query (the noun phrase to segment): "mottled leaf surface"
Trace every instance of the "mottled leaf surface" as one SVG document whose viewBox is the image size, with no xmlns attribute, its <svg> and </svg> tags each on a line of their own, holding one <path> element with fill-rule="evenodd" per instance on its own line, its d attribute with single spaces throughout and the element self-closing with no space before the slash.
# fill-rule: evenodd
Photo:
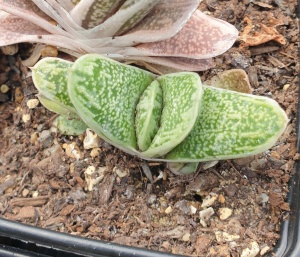
<svg viewBox="0 0 300 257">
<path fill-rule="evenodd" d="M 73 63 L 62 59 L 47 57 L 38 62 L 32 69 L 32 78 L 36 88 L 38 89 L 40 94 L 44 97 L 53 102 L 58 103 L 65 108 L 69 110 L 69 112 L 76 113 L 76 111 L 69 97 L 67 88 L 68 82 L 68 77 L 69 71 Z"/>
<path fill-rule="evenodd" d="M 61 28 L 50 23 L 50 18 L 38 8 L 37 7 L 32 1 L 28 0 L 20 0 L 16 1 L 12 0 L 0 0 L 0 9 L 11 14 L 28 21 L 55 35 L 61 35 L 68 36 L 68 33 Z M 16 31 L 19 26 L 21 26 L 25 27 L 24 25 L 15 23 L 16 29 L 13 30 Z M 22 31 L 22 30 L 19 29 L 18 31 L 21 35 Z"/>
<path fill-rule="evenodd" d="M 94 27 L 100 24 L 101 23 L 112 14 L 113 14 L 122 2 L 122 0 L 81 0 L 76 6 L 70 13 L 71 16 L 76 23 L 84 28 L 89 29 Z"/>
<path fill-rule="evenodd" d="M 49 34 L 49 33 L 38 26 L 21 18 L 12 15 L 8 15 L 1 18 L 0 35 L 0 46 L 3 46 L 18 43 L 24 42 L 41 43 L 64 48 L 78 52 L 82 52 L 83 54 L 83 49 L 87 51 L 91 51 L 91 48 L 87 46 L 73 40 L 67 37 L 53 34 Z"/>
<path fill-rule="evenodd" d="M 173 36 L 181 30 L 184 25 L 188 20 L 197 8 L 199 4 L 199 0 L 176 0 L 172 1 L 166 0 L 161 0 L 141 22 L 131 30 L 123 36 L 115 37 L 111 44 L 122 46 L 130 46 L 135 45 L 139 43 L 148 42 L 158 41 L 167 39 Z"/>
<path fill-rule="evenodd" d="M 177 57 L 159 57 L 137 56 L 120 56 L 122 57 L 117 56 L 113 56 L 111 57 L 121 61 L 133 61 L 149 63 L 150 65 L 153 64 L 155 69 L 158 71 L 162 71 L 162 73 L 167 73 L 171 73 L 175 71 L 199 71 L 206 70 L 213 67 L 213 64 L 212 59 L 197 59 Z M 170 72 L 168 70 L 171 68 Z"/>
<path fill-rule="evenodd" d="M 208 86 L 204 86 L 204 93 L 197 121 L 193 129 L 186 139 L 165 157 L 166 159 L 186 162 L 197 161 L 203 161 L 229 159 L 248 156 L 260 153 L 272 147 L 285 129 L 288 120 L 285 113 L 274 100 L 264 97 L 249 95 L 216 88 Z"/>
<path fill-rule="evenodd" d="M 103 135 L 120 148 L 132 152 L 136 152 L 136 138 L 134 125 L 135 109 L 141 95 L 146 88 L 154 79 L 153 74 L 143 70 L 121 64 L 120 63 L 95 54 L 90 54 L 83 56 L 76 60 L 72 68 L 68 83 L 68 91 L 70 98 L 76 109 L 79 115 L 90 128 L 98 134 Z"/>
<path fill-rule="evenodd" d="M 147 150 L 151 143 L 159 128 L 161 117 L 162 110 L 163 106 L 163 96 L 161 87 L 158 81 L 154 80 L 146 89 L 141 96 L 136 108 L 135 125 L 136 132 L 137 138 L 137 143 L 139 150 L 143 151 Z"/>
<path fill-rule="evenodd" d="M 196 121 L 203 91 L 200 77 L 195 73 L 182 72 L 173 74 L 164 75 L 157 78 L 158 81 L 161 86 L 163 93 L 163 108 L 160 122 L 160 126 L 148 149 L 142 153 L 143 156 L 148 157 L 154 157 L 161 156 L 167 153 L 181 142 L 182 142 L 192 129 Z"/>
<path fill-rule="evenodd" d="M 136 55 L 161 56 L 192 57 L 196 59 L 204 59 L 213 57 L 221 54 L 230 48 L 235 41 L 238 35 L 238 32 L 235 27 L 221 20 L 219 20 L 204 14 L 198 10 L 197 10 L 187 22 L 183 28 L 173 37 L 163 41 L 141 44 L 133 48 L 128 48 L 124 51 L 123 55 Z"/>
<path fill-rule="evenodd" d="M 141 1 L 133 0 L 126 0 L 124 4 L 121 7 L 114 15 L 110 17 L 98 26 L 90 30 L 94 37 L 111 37 L 115 35 L 120 29 L 124 30 L 125 28 L 128 29 L 136 24 L 137 19 L 138 19 L 144 14 L 150 11 L 152 7 L 156 4 L 158 0 L 153 1 L 151 0 L 145 0 Z"/>
</svg>

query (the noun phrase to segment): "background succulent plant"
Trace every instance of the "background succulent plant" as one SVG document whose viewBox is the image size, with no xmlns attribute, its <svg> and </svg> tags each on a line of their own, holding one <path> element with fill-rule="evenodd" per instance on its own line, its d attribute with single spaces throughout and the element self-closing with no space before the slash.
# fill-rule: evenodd
<svg viewBox="0 0 300 257">
<path fill-rule="evenodd" d="M 58 47 L 61 51 L 65 51 L 76 56 L 86 53 L 99 53 L 118 60 L 127 60 L 174 68 L 174 69 L 195 71 L 204 70 L 212 66 L 211 58 L 224 52 L 231 47 L 237 37 L 238 33 L 235 27 L 224 21 L 213 18 L 200 12 L 197 8 L 200 2 L 199 0 L 176 0 L 172 1 L 166 0 L 83 0 L 79 1 L 71 0 L 0 0 L 0 9 L 11 14 L 1 15 L 0 38 L 0 47 L 21 42 L 42 43 Z"/>
</svg>

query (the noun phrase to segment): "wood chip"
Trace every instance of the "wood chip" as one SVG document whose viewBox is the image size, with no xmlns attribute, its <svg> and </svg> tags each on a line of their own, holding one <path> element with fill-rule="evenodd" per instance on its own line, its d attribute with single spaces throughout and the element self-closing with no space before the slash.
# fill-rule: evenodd
<svg viewBox="0 0 300 257">
<path fill-rule="evenodd" d="M 9 205 L 12 206 L 41 206 L 45 204 L 49 199 L 49 196 L 37 196 L 39 197 L 31 198 L 13 198 L 13 199 L 9 201 Z"/>
</svg>

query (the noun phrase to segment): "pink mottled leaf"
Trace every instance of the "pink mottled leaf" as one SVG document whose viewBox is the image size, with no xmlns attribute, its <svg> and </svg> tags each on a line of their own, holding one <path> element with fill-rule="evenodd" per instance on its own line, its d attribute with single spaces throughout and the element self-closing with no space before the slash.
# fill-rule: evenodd
<svg viewBox="0 0 300 257">
<path fill-rule="evenodd" d="M 133 48 L 126 48 L 122 54 L 127 55 L 136 55 L 159 56 L 175 56 L 200 59 L 210 58 L 221 54 L 230 48 L 235 41 L 238 35 L 238 32 L 235 27 L 228 23 L 218 19 L 209 16 L 197 10 L 188 21 L 181 31 L 180 31 L 172 38 L 162 41 L 141 44 Z"/>
<path fill-rule="evenodd" d="M 39 27 L 34 24 L 20 18 L 12 15 L 8 15 L 1 18 L 0 35 L 0 46 L 3 46 L 23 42 L 42 43 L 65 48 L 78 52 L 84 52 L 83 48 L 90 51 L 93 50 L 85 46 L 82 46 L 72 39 L 63 36 L 57 35 L 53 35 Z"/>
<path fill-rule="evenodd" d="M 158 3 L 146 17 L 136 26 L 131 30 L 124 35 L 125 36 L 115 37 L 109 44 L 121 46 L 130 46 L 135 45 L 139 43 L 150 42 L 167 39 L 173 36 L 180 31 L 185 24 L 197 8 L 199 4 L 199 0 L 177 0 L 171 1 L 167 0 L 163 0 Z"/>
<path fill-rule="evenodd" d="M 76 1 L 68 0 L 57 0 L 57 1 L 66 11 L 70 12 L 75 6 Z"/>
<path fill-rule="evenodd" d="M 178 57 L 158 57 L 136 56 L 128 56 L 124 57 L 110 56 L 113 58 L 120 61 L 132 61 L 143 62 L 153 64 L 159 69 L 166 68 L 168 67 L 177 71 L 199 71 L 206 70 L 213 67 L 213 64 L 212 59 L 208 58 L 209 59 L 194 59 Z"/>
<path fill-rule="evenodd" d="M 73 37 L 77 39 L 83 39 L 85 38 L 86 30 L 75 23 L 75 22 L 67 11 L 54 0 L 30 0 L 33 2 L 44 12 L 50 17 L 58 23 L 64 30 L 70 34 L 69 37 Z"/>
<path fill-rule="evenodd" d="M 50 18 L 46 15 L 33 3 L 29 0 L 0 0 L 0 10 L 2 10 L 29 21 L 34 24 L 53 34 L 60 35 L 68 36 L 68 33 L 64 30 L 59 27 L 54 25 L 49 22 Z"/>
</svg>

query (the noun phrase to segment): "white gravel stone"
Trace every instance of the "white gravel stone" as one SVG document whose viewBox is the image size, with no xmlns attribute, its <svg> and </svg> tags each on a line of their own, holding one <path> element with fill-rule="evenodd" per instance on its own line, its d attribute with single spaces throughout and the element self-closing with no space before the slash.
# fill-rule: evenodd
<svg viewBox="0 0 300 257">
<path fill-rule="evenodd" d="M 37 99 L 31 99 L 27 101 L 27 106 L 29 109 L 33 109 L 37 107 L 39 103 L 39 100 Z"/>
<path fill-rule="evenodd" d="M 201 205 L 202 208 L 206 208 L 212 206 L 217 199 L 218 198 L 218 194 L 214 193 L 210 193 L 203 201 Z"/>
<path fill-rule="evenodd" d="M 231 210 L 233 209 L 227 208 L 220 208 L 219 211 L 220 216 L 219 216 L 221 220 L 224 220 L 231 216 L 233 211 Z"/>
<path fill-rule="evenodd" d="M 254 241 L 250 243 L 250 247 L 248 248 L 243 249 L 241 256 L 242 257 L 256 257 L 259 253 L 260 251 L 259 246 L 257 242 Z"/>
</svg>

